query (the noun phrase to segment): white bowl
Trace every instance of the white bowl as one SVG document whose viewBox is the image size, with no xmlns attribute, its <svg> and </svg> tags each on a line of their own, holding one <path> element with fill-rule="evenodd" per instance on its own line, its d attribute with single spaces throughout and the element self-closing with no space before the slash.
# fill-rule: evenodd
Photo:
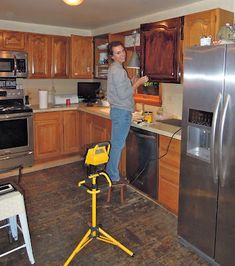
<svg viewBox="0 0 235 266">
<path fill-rule="evenodd" d="M 96 47 L 100 50 L 106 50 L 108 46 L 108 43 L 103 44 Z"/>
</svg>

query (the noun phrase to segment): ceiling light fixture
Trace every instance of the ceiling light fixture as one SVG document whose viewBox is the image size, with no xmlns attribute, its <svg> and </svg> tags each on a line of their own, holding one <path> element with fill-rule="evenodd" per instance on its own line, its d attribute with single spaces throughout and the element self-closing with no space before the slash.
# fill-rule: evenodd
<svg viewBox="0 0 235 266">
<path fill-rule="evenodd" d="M 85 0 L 63 0 L 65 3 L 71 6 L 74 6 L 79 5 Z"/>
</svg>

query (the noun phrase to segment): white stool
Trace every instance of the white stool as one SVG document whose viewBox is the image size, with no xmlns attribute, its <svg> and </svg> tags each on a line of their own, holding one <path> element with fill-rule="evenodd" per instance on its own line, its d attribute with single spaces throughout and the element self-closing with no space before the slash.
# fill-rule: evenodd
<svg viewBox="0 0 235 266">
<path fill-rule="evenodd" d="M 8 251 L 4 253 L 0 254 L 0 257 L 2 257 L 17 250 L 22 248 L 26 248 L 26 249 L 30 263 L 33 264 L 35 263 L 34 257 L 33 255 L 31 243 L 27 219 L 23 196 L 20 192 L 16 191 L 14 191 L 1 195 L 0 196 L 0 221 L 3 220 L 7 219 L 9 223 L 6 224 L 0 227 L 0 229 L 9 226 L 11 231 L 12 236 L 16 241 L 18 238 L 18 232 L 17 228 L 19 228 L 23 235 L 24 240 L 24 244 Z M 19 219 L 21 227 L 17 224 L 17 214 L 19 217 Z"/>
</svg>

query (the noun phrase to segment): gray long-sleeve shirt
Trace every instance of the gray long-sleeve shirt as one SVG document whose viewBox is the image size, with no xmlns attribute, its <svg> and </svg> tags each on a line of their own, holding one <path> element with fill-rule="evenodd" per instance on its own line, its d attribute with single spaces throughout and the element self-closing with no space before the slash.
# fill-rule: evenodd
<svg viewBox="0 0 235 266">
<path fill-rule="evenodd" d="M 129 110 L 129 111 L 134 112 L 134 107 L 133 90 L 131 82 L 127 75 L 127 71 L 123 68 L 122 64 L 116 63 L 118 62 L 113 62 L 110 66 L 108 71 L 107 90 L 107 97 L 111 107 L 115 107 L 117 108 Z"/>
</svg>

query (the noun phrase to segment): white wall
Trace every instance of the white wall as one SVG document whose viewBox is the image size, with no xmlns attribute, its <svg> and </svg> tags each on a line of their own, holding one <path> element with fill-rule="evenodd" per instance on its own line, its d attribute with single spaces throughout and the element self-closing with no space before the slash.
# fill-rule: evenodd
<svg viewBox="0 0 235 266">
<path fill-rule="evenodd" d="M 69 36 L 72 34 L 80 35 L 85 36 L 91 36 L 91 31 L 89 30 L 71 28 L 46 25 L 39 24 L 27 23 L 12 21 L 0 20 L 0 29 L 12 30 L 28 32 L 36 33 L 49 34 L 56 35 Z"/>
</svg>

